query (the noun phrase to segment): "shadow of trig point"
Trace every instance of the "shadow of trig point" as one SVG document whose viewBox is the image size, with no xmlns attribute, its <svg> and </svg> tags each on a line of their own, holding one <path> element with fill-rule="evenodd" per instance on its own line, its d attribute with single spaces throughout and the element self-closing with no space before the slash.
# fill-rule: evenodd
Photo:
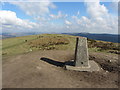
<svg viewBox="0 0 120 90">
<path fill-rule="evenodd" d="M 100 68 L 96 62 L 92 60 L 89 60 L 88 49 L 87 42 L 87 38 L 83 37 L 77 37 L 76 40 L 76 45 L 75 54 L 75 58 L 73 59 L 75 59 L 73 63 L 75 64 L 73 66 L 69 65 L 66 64 L 65 66 L 67 70 L 71 70 L 82 71 L 91 71 L 89 72 L 95 71 L 99 71 L 100 69 Z"/>
</svg>

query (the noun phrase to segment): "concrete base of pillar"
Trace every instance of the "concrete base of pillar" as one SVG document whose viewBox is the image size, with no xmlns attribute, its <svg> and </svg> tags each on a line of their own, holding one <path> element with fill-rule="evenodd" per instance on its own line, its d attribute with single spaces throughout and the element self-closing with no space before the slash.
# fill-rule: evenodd
<svg viewBox="0 0 120 90">
<path fill-rule="evenodd" d="M 95 61 L 91 60 L 89 62 L 89 66 L 87 67 L 78 67 L 69 65 L 65 65 L 65 68 L 68 70 L 83 71 L 90 71 L 88 72 L 96 71 L 100 71 L 100 67 L 99 66 Z"/>
</svg>

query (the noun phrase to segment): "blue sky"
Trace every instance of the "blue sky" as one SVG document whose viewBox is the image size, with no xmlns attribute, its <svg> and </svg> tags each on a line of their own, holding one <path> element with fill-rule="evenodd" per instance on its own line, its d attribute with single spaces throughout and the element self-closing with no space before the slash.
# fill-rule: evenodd
<svg viewBox="0 0 120 90">
<path fill-rule="evenodd" d="M 2 22 L 2 32 L 9 32 L 13 33 L 18 32 L 44 32 L 49 33 L 53 32 L 60 33 L 66 32 L 68 33 L 79 32 L 100 33 L 104 33 L 117 34 L 118 32 L 117 25 L 118 27 L 117 18 L 117 12 L 116 3 L 112 2 L 98 2 L 100 1 L 94 2 L 51 2 L 48 0 L 48 2 L 4 2 L 2 5 L 2 10 L 0 10 L 0 18 Z"/>
<path fill-rule="evenodd" d="M 79 10 L 81 14 L 79 15 L 82 16 L 89 16 L 87 13 L 85 4 L 83 3 L 85 2 L 54 2 L 54 3 L 57 7 L 57 8 L 53 10 L 54 9 L 50 9 L 50 12 L 54 14 L 57 14 L 58 11 L 63 11 L 61 12 L 66 13 L 71 16 L 72 15 L 78 14 L 77 13 Z M 27 15 L 17 6 L 13 4 L 11 4 L 7 2 L 5 2 L 3 6 L 2 4 L 2 10 L 9 10 L 15 12 L 16 12 L 17 16 L 18 17 L 22 19 L 33 19 L 28 15 Z M 108 10 L 110 14 L 112 14 L 116 16 L 117 16 L 117 13 L 113 10 L 111 6 L 112 2 L 100 2 L 100 4 L 104 4 Z M 91 3 L 92 5 L 92 2 Z"/>
</svg>

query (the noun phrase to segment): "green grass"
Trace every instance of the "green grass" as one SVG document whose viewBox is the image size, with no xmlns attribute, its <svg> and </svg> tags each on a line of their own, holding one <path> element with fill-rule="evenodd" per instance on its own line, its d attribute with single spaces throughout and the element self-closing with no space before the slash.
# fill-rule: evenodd
<svg viewBox="0 0 120 90">
<path fill-rule="evenodd" d="M 18 54 L 27 53 L 31 51 L 44 50 L 48 50 L 50 47 L 50 51 L 52 49 L 60 50 L 59 49 L 63 50 L 70 49 L 74 49 L 75 45 L 75 37 L 73 36 L 68 35 L 56 34 L 44 34 L 40 35 L 33 35 L 20 37 L 12 38 L 3 39 L 2 42 L 2 55 L 14 55 Z M 52 45 L 47 44 L 52 41 L 52 40 L 58 43 L 54 43 L 53 41 Z M 44 46 L 42 48 L 42 45 L 46 45 Z M 27 42 L 24 41 L 27 40 Z M 29 43 L 33 42 L 32 43 L 32 44 Z M 33 47 L 30 46 L 34 45 L 33 46 Z M 59 41 L 60 38 L 60 43 Z M 39 47 L 41 48 L 38 48 Z M 54 47 L 56 48 L 53 48 Z"/>
<path fill-rule="evenodd" d="M 42 34 L 40 35 L 34 35 L 19 37 L 3 39 L 2 42 L 2 54 L 3 56 L 14 55 L 26 53 L 28 53 L 32 51 L 45 50 L 75 50 L 76 40 L 76 36 L 67 35 L 59 34 Z M 118 48 L 117 44 L 113 43 L 106 42 L 93 40 L 89 39 L 88 38 L 88 42 L 89 52 L 93 51 L 96 52 L 108 52 L 109 48 L 111 50 L 117 50 Z M 111 47 L 113 48 L 110 48 Z"/>
<path fill-rule="evenodd" d="M 2 53 L 4 54 L 11 55 L 16 54 L 23 53 L 29 50 L 29 47 L 27 46 L 25 41 L 23 40 L 26 40 L 31 41 L 36 39 L 36 37 L 32 35 L 33 36 L 26 36 L 22 37 L 10 38 L 2 40 Z"/>
</svg>

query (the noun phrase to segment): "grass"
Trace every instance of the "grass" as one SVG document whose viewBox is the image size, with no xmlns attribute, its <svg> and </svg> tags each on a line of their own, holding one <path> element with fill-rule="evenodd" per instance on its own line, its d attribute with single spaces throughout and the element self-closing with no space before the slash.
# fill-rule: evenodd
<svg viewBox="0 0 120 90">
<path fill-rule="evenodd" d="M 115 43 L 102 41 L 94 40 L 88 39 L 88 45 L 89 49 L 96 52 L 96 51 L 101 52 L 109 52 L 117 54 L 120 54 L 119 49 L 120 51 L 120 48 L 119 43 Z"/>
<path fill-rule="evenodd" d="M 70 49 L 74 49 L 75 45 L 74 46 L 75 40 L 75 36 L 66 35 L 58 34 L 43 34 L 41 35 L 33 35 L 20 37 L 12 38 L 3 39 L 2 42 L 2 55 L 14 55 L 18 54 L 27 53 L 32 51 L 43 50 L 50 50 L 57 49 L 55 50 L 63 49 L 61 50 Z"/>
<path fill-rule="evenodd" d="M 36 39 L 36 37 L 34 36 L 26 36 L 22 37 L 10 38 L 2 40 L 2 48 L 3 56 L 5 54 L 9 55 L 22 53 L 26 52 L 29 48 L 26 44 L 25 40 L 31 41 Z"/>
<path fill-rule="evenodd" d="M 76 40 L 76 36 L 67 35 L 59 34 L 42 34 L 40 35 L 33 35 L 20 37 L 12 38 L 3 39 L 2 42 L 2 54 L 3 56 L 14 55 L 18 54 L 27 53 L 32 51 L 45 50 L 74 50 L 75 48 Z M 114 50 L 120 50 L 119 49 L 118 44 L 114 43 L 99 41 L 88 39 L 88 43 L 89 51 L 100 52 L 108 52 L 109 50 L 113 50 L 112 52 L 114 52 Z"/>
</svg>

